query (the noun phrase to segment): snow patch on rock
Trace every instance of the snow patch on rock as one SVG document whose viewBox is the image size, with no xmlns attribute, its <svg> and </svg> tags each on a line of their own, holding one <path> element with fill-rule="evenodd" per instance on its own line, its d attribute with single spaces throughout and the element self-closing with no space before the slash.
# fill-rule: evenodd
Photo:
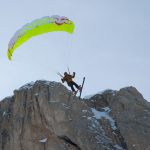
<svg viewBox="0 0 150 150">
<path fill-rule="evenodd" d="M 45 138 L 38 141 L 41 143 L 46 143 L 47 139 L 48 138 Z"/>
<path fill-rule="evenodd" d="M 111 126 L 113 130 L 116 130 L 117 128 L 115 124 L 115 120 L 109 115 L 109 112 L 112 110 L 108 107 L 103 108 L 104 111 L 97 111 L 96 109 L 92 108 L 91 108 L 95 118 L 98 120 L 99 119 L 105 118 L 106 119 L 109 121 Z"/>
<path fill-rule="evenodd" d="M 24 85 L 25 86 L 20 87 L 19 90 L 26 89 L 31 89 L 33 86 L 35 82 L 33 82 L 33 81 L 29 83 Z"/>
</svg>

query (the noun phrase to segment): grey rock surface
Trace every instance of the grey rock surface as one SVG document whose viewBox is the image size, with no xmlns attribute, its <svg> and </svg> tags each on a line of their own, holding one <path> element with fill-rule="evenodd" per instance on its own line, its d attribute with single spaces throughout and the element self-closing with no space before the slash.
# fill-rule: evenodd
<svg viewBox="0 0 150 150">
<path fill-rule="evenodd" d="M 81 101 L 76 97 L 61 84 L 60 83 L 44 81 L 37 81 L 34 83 L 30 83 L 24 86 L 19 89 L 14 91 L 14 96 L 7 98 L 0 102 L 0 149 L 3 150 L 67 150 L 103 150 L 107 149 L 110 150 L 115 148 L 111 139 L 105 135 L 105 132 L 93 114 L 91 108 L 89 108 L 85 102 Z"/>
<path fill-rule="evenodd" d="M 112 128 L 110 132 L 106 126 L 106 124 L 107 118 L 103 117 L 100 121 L 103 127 L 101 128 L 105 129 L 105 133 L 107 133 L 107 136 L 111 138 L 116 144 L 116 142 L 123 147 L 128 149 L 131 150 L 149 150 L 150 148 L 150 140 L 149 142 L 150 136 L 150 103 L 145 100 L 142 95 L 138 92 L 136 88 L 132 87 L 127 87 L 119 90 L 120 91 L 107 90 L 100 94 L 97 94 L 86 100 L 86 104 L 87 103 L 89 107 L 95 108 L 97 110 L 102 111 L 102 109 L 106 107 L 110 108 L 111 111 L 109 113 L 111 117 L 115 120 L 116 130 L 112 130 Z M 112 136 L 112 132 L 114 132 L 114 136 Z"/>
<path fill-rule="evenodd" d="M 6 98 L 0 102 L 0 150 L 149 150 L 150 146 L 149 142 L 150 136 L 150 105 L 134 87 L 130 87 L 124 88 L 119 91 L 107 90 L 102 93 L 97 94 L 87 99 L 83 99 L 79 100 L 79 98 L 73 95 L 66 87 L 61 84 L 56 82 L 42 81 L 31 82 L 14 91 L 14 95 Z"/>
</svg>

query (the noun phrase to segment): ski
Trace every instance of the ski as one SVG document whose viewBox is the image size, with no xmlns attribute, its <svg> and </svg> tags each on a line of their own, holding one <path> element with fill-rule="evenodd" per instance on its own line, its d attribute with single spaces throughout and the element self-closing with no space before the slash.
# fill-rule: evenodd
<svg viewBox="0 0 150 150">
<path fill-rule="evenodd" d="M 82 89 L 78 91 L 80 92 L 79 95 L 79 99 L 81 99 L 81 96 L 84 84 L 85 80 L 85 78 L 84 76 L 81 88 Z"/>
</svg>

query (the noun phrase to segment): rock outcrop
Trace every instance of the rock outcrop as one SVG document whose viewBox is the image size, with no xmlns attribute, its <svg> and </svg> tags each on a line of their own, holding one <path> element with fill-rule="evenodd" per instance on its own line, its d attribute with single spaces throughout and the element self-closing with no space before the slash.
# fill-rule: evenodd
<svg viewBox="0 0 150 150">
<path fill-rule="evenodd" d="M 128 88 L 123 88 L 119 91 L 106 90 L 103 93 L 97 94 L 89 98 L 86 102 L 87 103 L 89 107 L 94 108 L 99 111 L 103 112 L 105 108 L 109 108 L 110 109 L 109 113 L 115 121 L 116 128 L 117 129 L 113 131 L 111 127 L 109 131 L 109 128 L 105 126 L 109 126 L 109 123 L 105 123 L 110 119 L 104 117 L 100 119 L 100 123 L 105 131 L 105 132 L 109 138 L 110 137 L 114 142 L 119 142 L 120 145 L 125 148 L 131 150 L 150 150 L 150 141 L 149 143 L 150 135 L 150 103 L 146 101 L 140 93 L 133 87 L 126 87 Z M 112 133 L 114 133 L 113 135 L 112 137 Z"/>
<path fill-rule="evenodd" d="M 0 102 L 0 150 L 128 150 L 149 150 L 150 128 L 150 105 L 135 88 L 132 87 L 124 88 L 119 91 L 108 90 L 100 94 L 97 94 L 87 99 L 79 100 L 79 98 L 73 95 L 66 87 L 61 84 L 56 82 L 40 81 L 35 81 L 37 82 L 30 83 L 14 91 L 14 95 L 6 98 Z"/>
</svg>

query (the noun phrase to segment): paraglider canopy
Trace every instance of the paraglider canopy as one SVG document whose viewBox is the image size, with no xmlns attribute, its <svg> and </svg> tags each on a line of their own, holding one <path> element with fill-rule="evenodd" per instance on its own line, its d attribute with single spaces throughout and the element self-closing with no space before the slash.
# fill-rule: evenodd
<svg viewBox="0 0 150 150">
<path fill-rule="evenodd" d="M 34 36 L 35 36 L 46 33 L 51 32 L 58 31 L 62 31 L 67 32 L 71 34 L 73 33 L 74 29 L 74 23 L 66 17 L 62 16 L 63 17 L 59 16 L 55 15 L 56 16 L 50 16 L 52 17 L 47 16 L 40 19 L 37 19 L 33 21 L 32 22 L 25 25 L 15 33 L 13 37 L 11 39 L 8 45 L 8 50 L 7 55 L 9 60 L 13 59 L 12 58 L 12 55 L 15 49 L 17 48 L 25 42 Z"/>
</svg>

